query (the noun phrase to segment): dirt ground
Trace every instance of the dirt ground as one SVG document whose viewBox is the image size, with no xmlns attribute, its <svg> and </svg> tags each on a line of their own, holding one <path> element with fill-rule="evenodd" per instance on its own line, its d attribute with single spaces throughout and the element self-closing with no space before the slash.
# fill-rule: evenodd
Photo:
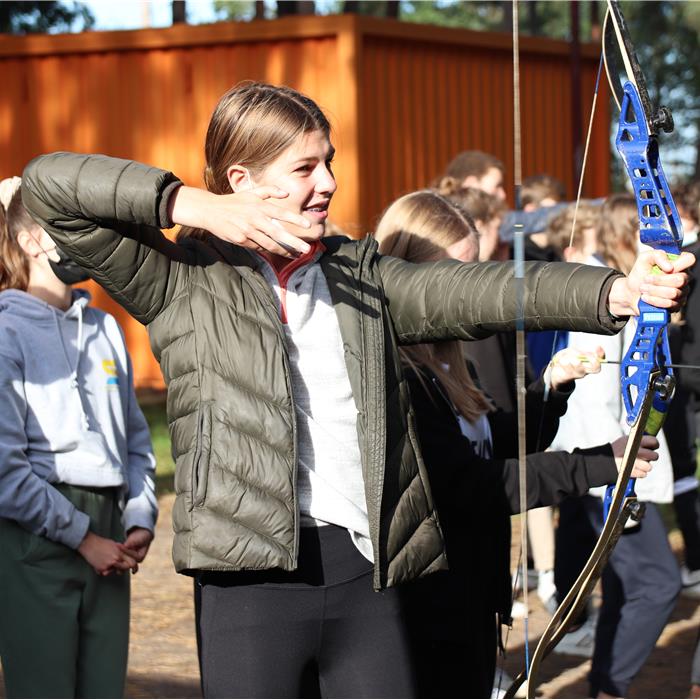
<svg viewBox="0 0 700 700">
<path fill-rule="evenodd" d="M 131 643 L 127 687 L 127 698 L 201 698 L 199 684 L 192 604 L 192 580 L 174 573 L 170 557 L 172 535 L 170 520 L 173 499 L 172 495 L 161 498 L 161 514 L 156 538 L 143 568 L 133 579 Z M 630 698 L 687 698 L 691 660 L 700 623 L 700 612 L 697 601 L 681 598 L 655 650 L 633 685 Z M 576 657 L 551 654 L 544 663 L 541 671 L 539 693 L 546 698 L 587 698 L 586 676 L 591 662 Z M 517 620 L 508 640 L 508 655 L 503 668 L 515 676 L 523 660 L 523 624 Z M 536 596 L 532 594 L 529 627 L 532 650 L 547 621 L 547 615 L 542 609 Z"/>
</svg>

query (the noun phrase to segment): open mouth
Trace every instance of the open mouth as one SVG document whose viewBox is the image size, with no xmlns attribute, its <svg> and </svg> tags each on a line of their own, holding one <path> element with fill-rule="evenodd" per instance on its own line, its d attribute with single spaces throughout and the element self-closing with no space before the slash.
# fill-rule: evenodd
<svg viewBox="0 0 700 700">
<path fill-rule="evenodd" d="M 321 220 L 325 220 L 328 215 L 328 209 L 330 202 L 326 201 L 324 202 L 315 204 L 304 208 L 304 213 L 308 215 L 310 214 L 314 219 Z"/>
</svg>

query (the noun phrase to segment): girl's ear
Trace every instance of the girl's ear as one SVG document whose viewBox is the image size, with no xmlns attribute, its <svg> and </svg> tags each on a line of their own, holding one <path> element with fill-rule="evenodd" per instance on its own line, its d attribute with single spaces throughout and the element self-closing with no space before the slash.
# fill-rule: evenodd
<svg viewBox="0 0 700 700">
<path fill-rule="evenodd" d="M 230 166 L 227 170 L 227 178 L 233 192 L 240 192 L 253 189 L 253 183 L 248 169 L 238 164 Z"/>
<path fill-rule="evenodd" d="M 25 254 L 31 257 L 38 257 L 43 252 L 44 252 L 38 240 L 28 231 L 22 229 L 17 236 L 17 242 L 18 244 Z"/>
</svg>

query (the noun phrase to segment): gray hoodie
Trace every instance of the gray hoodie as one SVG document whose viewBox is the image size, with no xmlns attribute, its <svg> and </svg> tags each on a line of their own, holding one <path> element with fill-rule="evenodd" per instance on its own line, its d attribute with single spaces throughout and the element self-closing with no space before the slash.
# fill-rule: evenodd
<svg viewBox="0 0 700 700">
<path fill-rule="evenodd" d="M 61 483 L 91 487 L 121 487 L 123 498 L 123 523 L 126 530 L 136 526 L 153 530 L 158 511 L 153 482 L 155 463 L 148 427 L 134 395 L 131 365 L 121 330 L 112 316 L 89 306 L 89 293 L 74 289 L 72 306 L 65 312 L 19 289 L 0 292 L 0 485 L 0 517 L 12 519 L 30 531 L 77 549 L 88 530 L 89 517 L 75 508 L 51 483 Z"/>
</svg>

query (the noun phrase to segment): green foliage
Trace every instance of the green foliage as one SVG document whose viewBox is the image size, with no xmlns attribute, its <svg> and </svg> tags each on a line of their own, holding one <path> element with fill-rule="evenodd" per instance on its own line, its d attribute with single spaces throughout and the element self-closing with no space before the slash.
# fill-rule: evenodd
<svg viewBox="0 0 700 700">
<path fill-rule="evenodd" d="M 510 31 L 512 24 L 512 5 L 510 0 L 442 0 L 431 1 L 418 0 L 401 2 L 400 19 L 407 21 L 453 27 L 465 28 L 478 31 Z M 571 38 L 571 3 L 567 0 L 528 0 L 519 4 L 519 26 L 522 34 L 526 34 L 567 40 Z M 587 40 L 591 34 L 591 4 L 586 2 L 580 4 L 579 33 L 582 40 Z"/>
<path fill-rule="evenodd" d="M 669 106 L 674 114 L 676 129 L 672 135 L 663 135 L 664 153 L 664 163 L 673 165 L 687 176 L 696 177 L 700 175 L 696 141 L 700 130 L 700 110 L 697 105 L 700 92 L 700 4 L 689 2 L 673 2 L 666 0 L 651 2 L 624 2 L 622 7 L 647 85 L 652 102 Z M 666 154 L 671 151 L 671 160 Z"/>
<path fill-rule="evenodd" d="M 255 15 L 255 4 L 254 0 L 214 0 L 213 6 L 217 16 L 221 19 L 239 21 L 245 21 L 253 19 Z"/>
<path fill-rule="evenodd" d="M 432 2 L 417 0 L 402 2 L 400 6 L 400 19 L 406 21 L 452 27 L 466 28 L 474 30 L 498 30 L 503 28 L 505 19 L 502 3 L 497 0 L 484 0 L 473 2 L 467 2 L 451 0 Z"/>
<path fill-rule="evenodd" d="M 357 3 L 359 7 L 358 14 L 380 17 L 385 17 L 387 13 L 387 3 L 383 0 L 361 0 Z"/>
<path fill-rule="evenodd" d="M 141 401 L 141 408 L 149 425 L 156 459 L 156 488 L 159 495 L 173 491 L 174 463 L 172 458 L 170 438 L 168 428 L 166 410 L 164 400 L 154 403 Z"/>
<path fill-rule="evenodd" d="M 19 1 L 11 0 L 2 0 L 0 4 L 0 33 L 18 34 L 39 33 L 54 33 L 90 29 L 94 23 L 94 17 L 88 8 L 77 2 L 61 2 L 54 0 L 23 0 Z"/>
</svg>

